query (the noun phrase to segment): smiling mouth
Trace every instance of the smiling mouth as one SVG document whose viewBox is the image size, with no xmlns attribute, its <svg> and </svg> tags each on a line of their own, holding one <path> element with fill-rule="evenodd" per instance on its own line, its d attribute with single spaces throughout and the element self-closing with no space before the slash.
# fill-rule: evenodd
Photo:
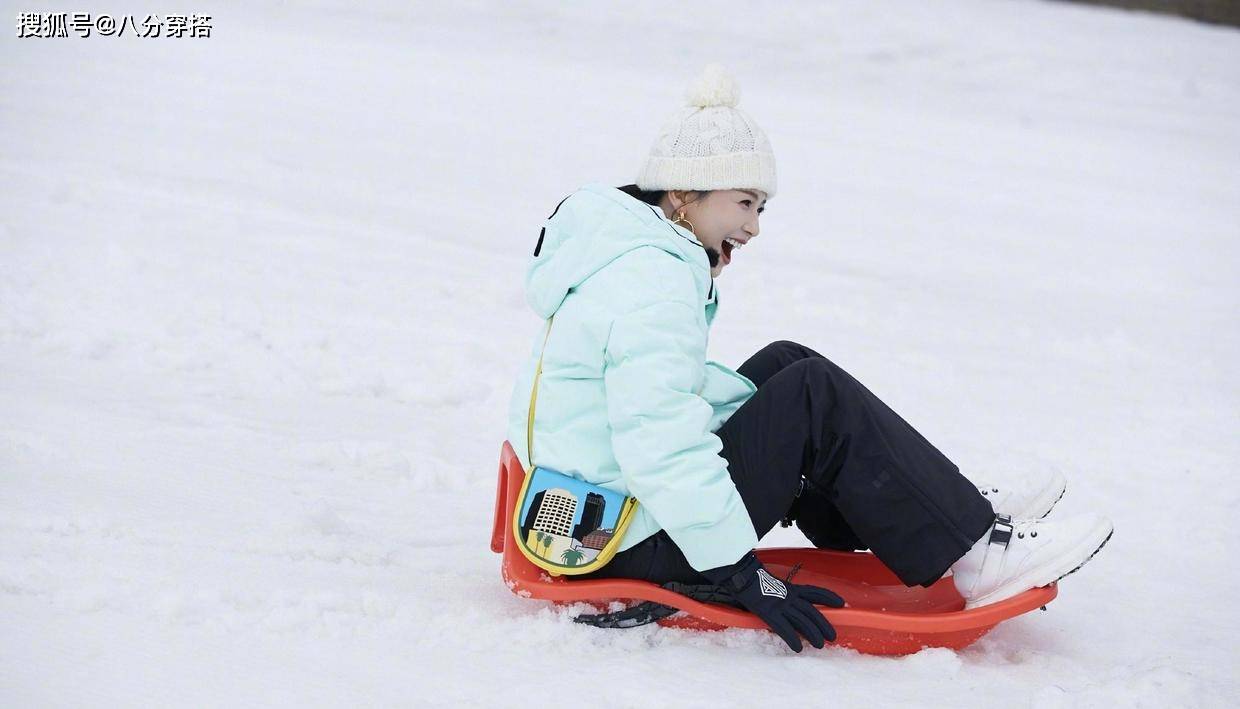
<svg viewBox="0 0 1240 709">
<path fill-rule="evenodd" d="M 725 240 L 721 245 L 721 251 L 723 263 L 726 265 L 730 263 L 734 246 L 729 242 Z"/>
</svg>

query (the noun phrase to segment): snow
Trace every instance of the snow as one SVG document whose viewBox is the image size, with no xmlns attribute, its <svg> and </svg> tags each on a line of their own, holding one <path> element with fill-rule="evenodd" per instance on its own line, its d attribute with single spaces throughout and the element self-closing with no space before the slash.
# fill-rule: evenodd
<svg viewBox="0 0 1240 709">
<path fill-rule="evenodd" d="M 1029 0 L 845 1 L 831 3 L 571 4 L 257 2 L 141 10 L 213 14 L 210 39 L 81 38 L 0 40 L 0 669 L 0 703 L 9 706 L 154 705 L 498 705 L 539 691 L 538 704 L 605 707 L 648 706 L 1225 706 L 1238 697 L 1235 600 L 1240 406 L 1240 31 L 1160 16 Z M 540 323 L 523 302 L 522 273 L 541 221 L 566 193 L 591 180 L 625 184 L 694 73 L 709 61 L 724 61 L 740 78 L 742 103 L 771 135 L 781 179 L 758 238 L 725 272 L 710 356 L 735 365 L 772 339 L 794 339 L 816 348 L 857 376 L 979 481 L 1055 466 L 1071 481 L 1057 514 L 1102 510 L 1117 524 L 1108 548 L 1064 584 L 1050 610 L 1009 621 L 968 649 L 882 659 L 835 648 L 795 655 L 760 631 L 596 630 L 571 623 L 574 611 L 513 595 L 487 547 L 498 458 L 512 376 Z M 776 530 L 763 545 L 805 544 L 796 530 Z M 41 8 L 4 2 L 4 17 Z M 93 5 L 75 10 L 118 13 L 137 10 Z"/>
</svg>

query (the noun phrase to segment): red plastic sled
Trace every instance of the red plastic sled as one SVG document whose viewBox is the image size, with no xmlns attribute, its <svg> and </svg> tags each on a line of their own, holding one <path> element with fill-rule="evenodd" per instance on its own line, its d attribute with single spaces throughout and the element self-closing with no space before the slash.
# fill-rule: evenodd
<svg viewBox="0 0 1240 709">
<path fill-rule="evenodd" d="M 907 587 L 871 553 L 834 551 L 811 548 L 759 548 L 756 554 L 772 573 L 783 578 L 794 564 L 801 563 L 795 582 L 828 587 L 846 599 L 846 608 L 821 610 L 837 631 L 837 645 L 869 654 L 888 655 L 911 654 L 927 647 L 964 648 L 1002 621 L 1046 605 L 1058 595 L 1056 585 L 1032 589 L 1005 601 L 968 610 L 950 578 L 942 579 L 930 587 Z M 728 606 L 700 602 L 646 581 L 627 579 L 574 579 L 550 576 L 524 558 L 512 537 L 512 505 L 524 480 L 525 471 L 507 440 L 501 449 L 491 550 L 503 554 L 502 575 L 509 588 L 519 596 L 562 603 L 586 602 L 604 611 L 610 601 L 636 602 L 653 600 L 685 611 L 658 621 L 661 625 L 704 630 L 735 628 L 767 629 L 757 616 Z"/>
</svg>

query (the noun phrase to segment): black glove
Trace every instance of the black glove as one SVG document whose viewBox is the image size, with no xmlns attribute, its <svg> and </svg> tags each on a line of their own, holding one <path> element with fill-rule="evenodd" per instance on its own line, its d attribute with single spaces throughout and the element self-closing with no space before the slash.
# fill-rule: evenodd
<svg viewBox="0 0 1240 709">
<path fill-rule="evenodd" d="M 826 641 L 835 641 L 836 631 L 813 604 L 819 604 L 837 608 L 844 605 L 844 600 L 830 590 L 814 586 L 786 583 L 770 574 L 751 550 L 735 564 L 700 572 L 708 579 L 730 593 L 747 609 L 759 617 L 797 653 L 803 648 L 798 632 L 816 648 L 823 648 Z"/>
</svg>

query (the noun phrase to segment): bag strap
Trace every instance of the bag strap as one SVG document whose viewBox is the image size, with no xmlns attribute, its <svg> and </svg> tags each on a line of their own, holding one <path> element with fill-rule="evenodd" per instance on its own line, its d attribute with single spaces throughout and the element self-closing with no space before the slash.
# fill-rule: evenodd
<svg viewBox="0 0 1240 709">
<path fill-rule="evenodd" d="M 530 401 L 527 423 L 527 458 L 528 470 L 533 471 L 532 457 L 533 453 L 533 428 L 539 379 L 542 371 L 543 355 L 545 351 L 554 315 L 547 320 L 547 327 L 534 378 Z"/>
</svg>

